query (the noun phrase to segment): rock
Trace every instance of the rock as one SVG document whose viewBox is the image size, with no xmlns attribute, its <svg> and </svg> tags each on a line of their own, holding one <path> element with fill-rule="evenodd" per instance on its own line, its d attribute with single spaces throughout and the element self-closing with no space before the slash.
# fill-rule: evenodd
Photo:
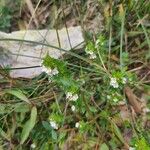
<svg viewBox="0 0 150 150">
<path fill-rule="evenodd" d="M 64 53 L 64 52 L 54 48 L 43 46 L 39 44 L 35 44 L 27 42 L 9 41 L 0 41 L 0 65 L 2 66 L 6 66 L 6 65 L 12 68 L 30 67 L 35 66 L 39 66 L 42 57 L 44 57 L 48 52 L 50 56 L 51 56 L 57 59 L 61 57 Z M 0 39 L 22 39 L 30 41 L 32 41 L 44 43 L 58 47 L 59 47 L 58 37 L 57 34 L 56 30 L 28 30 L 26 31 L 18 31 L 8 34 L 1 32 L 0 33 Z M 72 48 L 76 47 L 76 49 L 82 48 L 83 44 L 77 47 L 76 46 L 83 42 L 84 42 L 84 40 L 80 26 L 76 26 L 78 27 L 72 27 L 68 28 L 69 38 L 68 40 L 68 36 L 67 33 L 66 28 L 64 28 L 60 30 L 58 30 L 59 39 L 61 47 L 62 48 L 69 51 Z M 42 73 L 41 67 L 37 67 L 33 68 L 21 69 L 12 70 L 9 75 L 13 78 L 21 77 L 28 78 L 32 78 Z M 70 42 L 69 44 L 69 40 L 70 38 Z M 71 47 L 70 45 L 71 42 Z"/>
</svg>

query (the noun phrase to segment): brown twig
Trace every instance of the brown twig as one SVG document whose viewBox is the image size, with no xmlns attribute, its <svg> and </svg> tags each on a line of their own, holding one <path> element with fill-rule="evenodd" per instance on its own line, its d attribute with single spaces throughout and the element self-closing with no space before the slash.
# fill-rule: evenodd
<svg viewBox="0 0 150 150">
<path fill-rule="evenodd" d="M 28 8 L 32 16 L 33 15 L 33 18 L 37 28 L 39 26 L 38 20 L 36 19 L 36 16 L 35 16 L 35 10 L 32 3 L 31 0 L 25 0 L 26 4 L 27 4 Z M 34 15 L 33 15 L 34 14 Z"/>
</svg>

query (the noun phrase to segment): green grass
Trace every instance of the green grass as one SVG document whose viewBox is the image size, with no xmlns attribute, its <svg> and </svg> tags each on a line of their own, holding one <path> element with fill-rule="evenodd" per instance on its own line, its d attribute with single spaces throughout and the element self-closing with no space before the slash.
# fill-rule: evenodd
<svg viewBox="0 0 150 150">
<path fill-rule="evenodd" d="M 149 110 L 150 102 L 149 104 L 150 97 L 149 93 L 150 89 L 150 85 L 148 73 L 149 65 L 149 59 L 147 55 L 149 52 L 149 28 L 143 24 L 137 25 L 140 19 L 148 14 L 150 5 L 149 1 L 130 1 L 107 3 L 106 1 L 100 0 L 98 4 L 102 7 L 101 11 L 105 11 L 107 5 L 112 10 L 112 14 L 105 15 L 105 28 L 103 32 L 96 35 L 86 37 L 86 48 L 82 49 L 80 55 L 73 50 L 68 52 L 63 49 L 46 44 L 23 40 L 15 39 L 16 41 L 27 42 L 55 48 L 61 51 L 66 51 L 68 56 L 62 60 L 57 60 L 47 55 L 42 61 L 42 66 L 52 70 L 53 72 L 43 73 L 41 75 L 30 80 L 24 79 L 11 79 L 8 74 L 12 68 L 0 69 L 0 73 L 4 78 L 0 80 L 0 149 L 11 149 L 26 150 L 31 149 L 35 146 L 36 150 L 71 149 L 81 149 L 85 150 L 92 149 L 96 149 L 104 150 L 111 149 L 113 150 L 132 147 L 138 150 L 150 150 L 150 131 L 146 123 L 149 122 L 149 113 L 144 114 L 141 112 L 134 117 L 134 106 L 132 106 L 128 97 L 127 97 L 124 89 L 129 86 L 139 98 L 145 93 L 146 106 Z M 125 118 L 121 117 L 120 112 L 124 112 L 120 103 L 124 103 L 124 107 L 128 110 L 124 113 L 128 113 L 130 117 Z M 144 74 L 141 70 L 135 71 L 139 66 L 136 62 L 140 62 L 140 66 L 147 68 Z M 56 68 L 58 70 L 55 75 L 51 75 Z M 67 93 L 72 93 L 72 96 L 69 97 Z M 139 55 L 140 51 L 143 51 L 142 55 Z M 94 59 L 89 58 L 96 55 Z M 1 42 L 7 39 L 0 39 Z M 13 41 L 14 39 L 8 39 L 6 40 Z M 125 140 L 127 136 L 130 140 Z M 143 120 L 145 116 L 145 124 Z M 81 7 L 81 13 L 83 8 Z"/>
</svg>

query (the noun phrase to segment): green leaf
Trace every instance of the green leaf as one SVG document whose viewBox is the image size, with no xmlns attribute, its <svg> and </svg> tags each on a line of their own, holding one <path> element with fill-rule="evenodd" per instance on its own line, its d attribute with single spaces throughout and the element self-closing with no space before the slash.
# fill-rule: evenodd
<svg viewBox="0 0 150 150">
<path fill-rule="evenodd" d="M 30 104 L 31 104 L 31 103 L 21 90 L 7 90 L 4 92 L 12 95 L 15 96 L 21 100 L 26 102 Z"/>
<path fill-rule="evenodd" d="M 35 125 L 37 116 L 37 108 L 35 107 L 33 107 L 31 111 L 31 115 L 29 120 L 26 122 L 23 128 L 21 136 L 21 142 L 19 143 L 23 144 L 25 142 L 29 135 L 31 131 Z"/>
<path fill-rule="evenodd" d="M 54 130 L 51 131 L 52 138 L 53 140 L 57 140 L 57 132 Z"/>
<path fill-rule="evenodd" d="M 135 145 L 137 150 L 150 150 L 150 146 L 144 137 L 140 138 L 142 139 L 137 140 L 136 144 Z"/>
<path fill-rule="evenodd" d="M 65 132 L 60 132 L 58 139 L 60 141 L 62 141 L 66 138 L 64 137 L 68 134 Z"/>
<path fill-rule="evenodd" d="M 30 106 L 25 103 L 23 103 L 15 106 L 15 110 L 14 111 L 18 113 L 25 113 L 30 111 Z"/>
<path fill-rule="evenodd" d="M 109 150 L 108 146 L 104 143 L 103 143 L 100 148 L 100 150 Z"/>
<path fill-rule="evenodd" d="M 115 123 L 113 121 L 112 124 L 114 131 L 115 134 L 119 139 L 122 143 L 125 143 L 124 139 L 119 129 Z"/>
<path fill-rule="evenodd" d="M 45 121 L 42 121 L 42 124 L 44 128 L 48 131 L 51 131 L 51 127 L 49 122 Z"/>
<path fill-rule="evenodd" d="M 6 106 L 3 104 L 1 104 L 0 107 L 0 114 L 2 114 L 6 113 L 5 110 Z"/>
</svg>

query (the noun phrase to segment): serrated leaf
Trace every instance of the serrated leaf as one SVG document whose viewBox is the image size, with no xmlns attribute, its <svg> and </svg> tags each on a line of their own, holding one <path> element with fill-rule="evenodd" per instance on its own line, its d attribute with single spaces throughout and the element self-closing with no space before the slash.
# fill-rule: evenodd
<svg viewBox="0 0 150 150">
<path fill-rule="evenodd" d="M 35 125 L 37 116 L 37 111 L 36 107 L 33 107 L 31 111 L 31 115 L 30 118 L 25 124 L 22 131 L 21 138 L 21 142 L 19 143 L 23 144 L 25 142 L 29 135 L 31 131 Z"/>
<path fill-rule="evenodd" d="M 59 136 L 59 140 L 61 140 L 65 138 L 66 134 L 66 132 L 60 132 Z"/>
<path fill-rule="evenodd" d="M 54 130 L 51 131 L 52 139 L 57 140 L 57 132 Z"/>
<path fill-rule="evenodd" d="M 30 104 L 31 104 L 31 103 L 21 90 L 7 90 L 4 92 L 12 95 L 15 96 L 21 100 L 26 102 Z"/>
<path fill-rule="evenodd" d="M 104 143 L 103 143 L 100 148 L 100 150 L 109 150 L 109 147 Z"/>
<path fill-rule="evenodd" d="M 51 128 L 50 123 L 49 123 L 46 121 L 42 121 L 42 124 L 44 128 L 48 131 L 51 131 Z"/>
</svg>

